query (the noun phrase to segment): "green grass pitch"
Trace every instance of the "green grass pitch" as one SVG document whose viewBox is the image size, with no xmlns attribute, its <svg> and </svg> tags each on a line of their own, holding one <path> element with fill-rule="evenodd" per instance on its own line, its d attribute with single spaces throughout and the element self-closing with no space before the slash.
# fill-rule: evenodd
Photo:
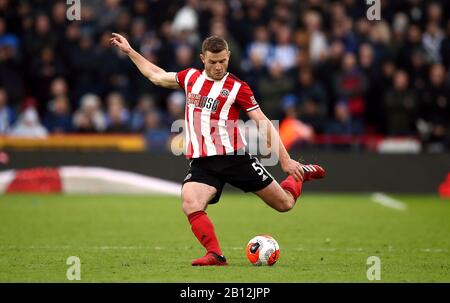
<svg viewBox="0 0 450 303">
<path fill-rule="evenodd" d="M 219 204 L 210 206 L 207 211 L 214 223 L 221 245 L 230 265 L 226 267 L 191 267 L 191 260 L 204 254 L 203 249 L 192 234 L 188 222 L 181 210 L 179 198 L 162 196 L 50 196 L 5 195 L 0 198 L 0 282 L 67 282 L 66 272 L 69 267 L 65 262 L 70 255 L 81 259 L 81 282 L 368 282 L 366 272 L 369 267 L 366 263 L 368 256 L 378 256 L 381 260 L 381 282 L 450 282 L 450 201 L 433 196 L 392 195 L 408 206 L 403 212 L 374 203 L 369 194 L 312 194 L 306 192 L 292 211 L 278 214 L 252 194 L 224 194 Z M 272 267 L 255 267 L 247 261 L 244 248 L 250 238 L 261 233 L 270 234 L 278 240 L 281 250 L 280 260 Z"/>
</svg>

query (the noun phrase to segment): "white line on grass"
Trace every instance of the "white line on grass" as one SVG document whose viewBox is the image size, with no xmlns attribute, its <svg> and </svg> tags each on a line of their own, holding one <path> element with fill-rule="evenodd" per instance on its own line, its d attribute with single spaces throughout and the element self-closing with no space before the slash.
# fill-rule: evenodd
<svg viewBox="0 0 450 303">
<path fill-rule="evenodd" d="M 383 193 L 373 193 L 371 197 L 372 201 L 386 207 L 401 211 L 402 211 L 406 210 L 407 206 L 406 204 Z"/>
</svg>

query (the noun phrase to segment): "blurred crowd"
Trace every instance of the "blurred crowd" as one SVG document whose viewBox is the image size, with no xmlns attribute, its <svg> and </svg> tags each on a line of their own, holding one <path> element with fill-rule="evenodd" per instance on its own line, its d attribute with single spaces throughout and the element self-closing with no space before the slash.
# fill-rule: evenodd
<svg viewBox="0 0 450 303">
<path fill-rule="evenodd" d="M 0 0 L 0 135 L 44 137 L 51 133 L 91 132 L 114 133 L 144 133 L 151 150 L 166 150 L 171 136 L 170 127 L 173 121 L 184 118 L 184 95 L 182 91 L 172 91 L 154 86 L 143 77 L 128 58 L 110 46 L 109 39 L 114 31 L 126 36 L 134 48 L 149 60 L 169 71 L 177 71 L 190 67 L 203 68 L 198 56 L 202 40 L 209 35 L 220 35 L 228 40 L 231 52 L 230 71 L 250 85 L 268 118 L 282 120 L 280 131 L 291 149 L 295 144 L 322 135 L 362 135 L 407 136 L 419 139 L 425 151 L 438 152 L 450 149 L 450 2 L 445 0 L 381 0 L 381 21 L 368 21 L 366 14 L 369 5 L 359 0 L 188 0 L 184 1 L 144 0 L 81 0 L 81 21 L 66 20 L 67 1 L 27 0 Z"/>
</svg>

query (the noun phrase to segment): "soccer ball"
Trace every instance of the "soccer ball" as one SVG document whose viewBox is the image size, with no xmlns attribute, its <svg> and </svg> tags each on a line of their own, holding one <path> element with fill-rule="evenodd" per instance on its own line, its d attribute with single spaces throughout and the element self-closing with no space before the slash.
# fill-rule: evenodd
<svg viewBox="0 0 450 303">
<path fill-rule="evenodd" d="M 254 265 L 259 266 L 266 265 L 270 266 L 276 263 L 279 258 L 280 252 L 279 246 L 276 240 L 272 237 L 268 235 L 258 235 L 251 239 L 248 243 L 246 249 L 246 254 L 249 261 Z"/>
</svg>

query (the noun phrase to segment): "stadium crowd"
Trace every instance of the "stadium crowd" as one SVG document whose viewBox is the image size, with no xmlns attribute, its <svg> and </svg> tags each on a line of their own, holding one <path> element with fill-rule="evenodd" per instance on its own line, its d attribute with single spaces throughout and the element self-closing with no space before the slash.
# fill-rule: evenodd
<svg viewBox="0 0 450 303">
<path fill-rule="evenodd" d="M 114 31 L 126 36 L 134 48 L 151 61 L 169 71 L 178 71 L 192 66 L 202 68 L 199 55 L 201 40 L 210 35 L 220 35 L 228 40 L 231 52 L 230 71 L 249 84 L 266 115 L 271 119 L 280 119 L 283 138 L 295 149 L 295 142 L 312 140 L 315 135 L 360 135 L 409 136 L 419 139 L 425 151 L 438 152 L 450 149 L 450 1 L 381 0 L 381 21 L 368 21 L 366 14 L 368 7 L 364 1 L 354 0 L 333 1 L 329 0 L 197 0 L 175 1 L 153 0 L 81 0 L 81 21 L 66 20 L 67 1 L 27 0 L 0 0 L 0 135 L 45 137 L 49 133 L 93 132 L 114 133 L 144 133 L 152 150 L 165 150 L 171 134 L 170 127 L 173 121 L 184 117 L 184 95 L 182 91 L 171 91 L 157 87 L 144 78 L 128 58 L 110 46 L 109 39 Z"/>
</svg>

